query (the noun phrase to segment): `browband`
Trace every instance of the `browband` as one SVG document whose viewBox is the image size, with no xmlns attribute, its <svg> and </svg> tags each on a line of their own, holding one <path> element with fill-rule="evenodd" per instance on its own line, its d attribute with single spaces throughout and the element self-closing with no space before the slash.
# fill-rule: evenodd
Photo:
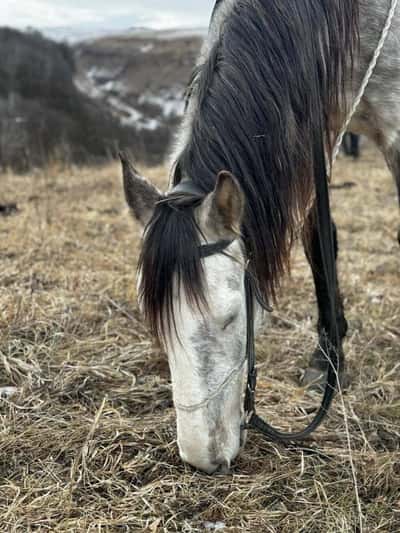
<svg viewBox="0 0 400 533">
<path fill-rule="evenodd" d="M 206 195 L 203 189 L 202 189 L 191 180 L 183 180 L 167 193 L 157 204 L 167 204 L 173 207 L 185 207 L 200 204 L 204 199 Z"/>
<path fill-rule="evenodd" d="M 200 257 L 205 258 L 224 252 L 234 241 L 230 240 L 221 240 L 214 243 L 201 245 L 199 248 Z"/>
</svg>

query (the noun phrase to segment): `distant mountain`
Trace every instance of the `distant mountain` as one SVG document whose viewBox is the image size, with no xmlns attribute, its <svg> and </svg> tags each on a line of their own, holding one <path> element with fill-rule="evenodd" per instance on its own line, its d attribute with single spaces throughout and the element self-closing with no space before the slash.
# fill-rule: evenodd
<svg viewBox="0 0 400 533">
<path fill-rule="evenodd" d="M 59 27 L 45 28 L 40 30 L 42 34 L 48 38 L 58 42 L 66 42 L 69 44 L 75 44 L 82 41 L 96 39 L 112 35 L 119 34 L 129 33 L 131 30 L 124 30 L 108 28 L 94 27 L 90 26 L 86 27 L 82 26 L 74 27 Z"/>
<path fill-rule="evenodd" d="M 48 38 L 60 42 L 66 42 L 70 44 L 76 44 L 84 41 L 101 39 L 105 37 L 120 36 L 140 36 L 144 38 L 154 36 L 157 38 L 170 38 L 173 36 L 177 38 L 190 37 L 199 37 L 203 38 L 207 32 L 207 28 L 184 28 L 164 30 L 157 30 L 141 26 L 132 26 L 128 28 L 115 27 L 87 26 L 80 25 L 80 26 L 73 26 L 42 28 L 38 31 Z"/>
<path fill-rule="evenodd" d="M 80 90 L 99 102 L 117 118 L 123 126 L 134 127 L 142 141 L 139 153 L 147 159 L 157 155 L 164 156 L 171 142 L 173 132 L 180 120 L 184 110 L 184 94 L 207 30 L 200 29 L 166 30 L 133 29 L 126 33 L 78 43 L 74 46 L 77 68 L 76 83 Z"/>
<path fill-rule="evenodd" d="M 135 28 L 121 34 L 79 41 L 73 47 L 64 42 L 55 42 L 32 30 L 25 33 L 6 28 L 0 28 L 0 167 L 11 167 L 21 170 L 43 165 L 52 157 L 76 163 L 100 161 L 114 153 L 120 148 L 128 148 L 140 159 L 149 164 L 158 164 L 163 160 L 171 144 L 174 132 L 184 112 L 184 94 L 205 34 L 204 29 L 158 31 L 141 28 Z"/>
</svg>

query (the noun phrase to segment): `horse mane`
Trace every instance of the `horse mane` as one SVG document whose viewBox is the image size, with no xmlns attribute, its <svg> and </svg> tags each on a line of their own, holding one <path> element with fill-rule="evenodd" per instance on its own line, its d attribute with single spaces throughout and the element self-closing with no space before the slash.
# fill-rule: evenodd
<svg viewBox="0 0 400 533">
<path fill-rule="evenodd" d="M 323 145 L 330 154 L 331 136 L 335 129 L 331 116 L 346 109 L 345 88 L 357 48 L 359 0 L 239 0 L 231 2 L 226 16 L 212 41 L 210 49 L 196 68 L 189 91 L 190 99 L 186 117 L 187 139 L 175 162 L 173 180 L 174 185 L 184 178 L 191 179 L 206 195 L 214 189 L 218 171 L 229 170 L 240 183 L 246 198 L 246 207 L 242 231 L 243 238 L 252 271 L 265 298 L 275 298 L 282 275 L 288 270 L 291 246 L 313 198 L 315 161 L 324 157 Z M 175 277 L 184 288 L 190 302 L 197 303 L 204 300 L 202 265 L 198 253 L 200 236 L 195 221 L 193 208 L 175 209 L 169 204 L 158 205 L 145 234 L 139 265 L 142 274 L 140 292 L 146 316 L 154 334 L 161 338 L 173 322 L 173 286 Z M 220 2 L 217 11 L 224 8 L 224 2 Z"/>
</svg>

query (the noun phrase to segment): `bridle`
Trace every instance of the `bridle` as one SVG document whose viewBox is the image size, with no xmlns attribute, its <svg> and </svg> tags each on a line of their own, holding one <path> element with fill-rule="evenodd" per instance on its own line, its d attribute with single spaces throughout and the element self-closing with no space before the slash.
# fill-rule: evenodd
<svg viewBox="0 0 400 533">
<path fill-rule="evenodd" d="M 322 423 L 328 412 L 336 390 L 337 377 L 339 372 L 339 357 L 329 358 L 329 366 L 324 395 L 320 407 L 311 423 L 301 432 L 286 433 L 276 429 L 259 417 L 256 413 L 255 401 L 256 397 L 257 376 L 255 342 L 255 307 L 256 301 L 264 311 L 272 312 L 271 308 L 262 296 L 259 290 L 257 281 L 249 269 L 250 261 L 248 261 L 244 274 L 244 278 L 246 305 L 246 355 L 244 360 L 232 370 L 211 396 L 196 404 L 188 406 L 175 402 L 175 406 L 178 410 L 191 413 L 206 407 L 210 402 L 218 397 L 221 393 L 241 371 L 247 361 L 247 380 L 244 404 L 245 419 L 242 429 L 254 429 L 260 432 L 271 441 L 284 442 L 291 442 L 304 440 Z M 192 180 L 183 180 L 171 190 L 167 194 L 159 203 L 166 204 L 173 209 L 179 209 L 199 205 L 204 198 L 204 193 Z M 203 260 L 219 254 L 223 254 L 234 259 L 226 250 L 235 242 L 231 240 L 221 240 L 214 243 L 205 243 L 199 246 L 199 259 Z"/>
<path fill-rule="evenodd" d="M 271 441 L 284 442 L 291 442 L 303 440 L 316 430 L 323 421 L 328 412 L 335 393 L 338 373 L 338 369 L 334 362 L 330 364 L 323 398 L 319 409 L 311 423 L 303 431 L 286 433 L 276 429 L 257 415 L 255 403 L 256 396 L 257 376 L 255 342 L 255 327 L 254 314 L 256 301 L 266 312 L 272 312 L 271 307 L 265 302 L 261 296 L 255 279 L 247 267 L 244 276 L 246 307 L 246 359 L 236 370 L 242 368 L 247 360 L 247 382 L 244 402 L 245 422 L 241 429 L 254 429 L 260 432 Z M 201 245 L 199 251 L 202 259 L 223 253 L 234 241 L 220 241 L 215 243 Z M 213 398 L 209 398 L 196 406 L 191 406 L 190 410 L 196 410 L 204 406 L 221 392 L 236 375 L 236 372 L 230 374 L 219 388 L 217 394 L 213 394 Z"/>
</svg>

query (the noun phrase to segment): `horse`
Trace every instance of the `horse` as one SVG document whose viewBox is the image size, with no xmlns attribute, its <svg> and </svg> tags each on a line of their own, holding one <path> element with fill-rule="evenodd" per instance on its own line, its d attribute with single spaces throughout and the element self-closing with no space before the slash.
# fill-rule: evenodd
<svg viewBox="0 0 400 533">
<path fill-rule="evenodd" d="M 342 373 L 345 369 L 342 343 L 348 328 L 336 273 L 333 316 L 329 309 L 329 291 L 323 265 L 322 245 L 316 222 L 318 217 L 315 195 L 317 169 L 332 150 L 332 135 L 340 130 L 365 75 L 386 22 L 393 0 L 218 0 L 190 85 L 186 112 L 173 150 L 169 188 L 164 194 L 139 173 L 127 156 L 122 157 L 125 195 L 132 214 L 144 230 L 138 269 L 138 300 L 152 334 L 161 342 L 168 356 L 177 422 L 177 439 L 181 460 L 209 474 L 227 471 L 247 440 L 242 397 L 246 373 L 246 331 L 249 308 L 246 304 L 246 280 L 251 279 L 257 289 L 253 308 L 255 331 L 268 321 L 268 302 L 275 302 L 282 278 L 290 266 L 290 252 L 294 241 L 301 234 L 315 283 L 319 316 L 318 325 L 319 341 L 302 382 L 307 385 L 326 373 L 332 348 L 328 333 L 334 319 L 340 341 L 336 350 Z M 372 138 L 383 154 L 400 190 L 400 7 L 395 12 L 381 56 L 350 125 L 350 131 Z M 334 259 L 338 256 L 337 231 L 332 219 Z"/>
</svg>

